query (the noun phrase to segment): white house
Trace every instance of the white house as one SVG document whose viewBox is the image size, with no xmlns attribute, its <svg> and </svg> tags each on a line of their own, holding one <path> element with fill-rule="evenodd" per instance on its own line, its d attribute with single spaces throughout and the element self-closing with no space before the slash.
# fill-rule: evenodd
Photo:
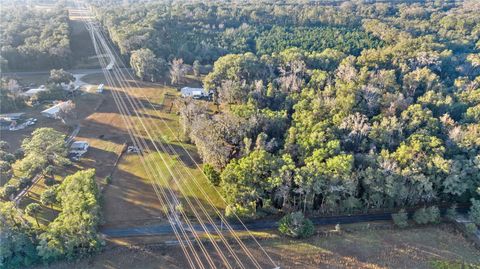
<svg viewBox="0 0 480 269">
<path fill-rule="evenodd" d="M 58 114 L 60 110 L 66 103 L 67 102 L 61 102 L 41 112 L 42 115 L 46 117 L 50 118 L 59 119 Z"/>
<path fill-rule="evenodd" d="M 199 99 L 204 97 L 208 97 L 209 96 L 208 92 L 206 92 L 204 88 L 198 88 L 184 87 L 182 88 L 181 89 L 181 96 L 185 98 L 186 97 L 191 97 L 195 99 Z"/>
</svg>

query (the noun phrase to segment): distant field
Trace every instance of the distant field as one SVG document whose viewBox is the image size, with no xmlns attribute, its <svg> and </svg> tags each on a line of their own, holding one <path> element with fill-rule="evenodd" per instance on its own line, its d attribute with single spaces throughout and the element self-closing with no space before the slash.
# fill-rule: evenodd
<svg viewBox="0 0 480 269">
<path fill-rule="evenodd" d="M 307 240 L 292 240 L 281 238 L 267 239 L 260 242 L 281 268 L 353 268 L 375 269 L 386 268 L 412 268 L 419 269 L 436 268 L 432 265 L 437 261 L 449 265 L 465 263 L 480 266 L 480 252 L 447 225 L 443 225 L 436 227 L 424 227 L 401 230 L 394 230 L 387 228 L 372 229 L 374 225 L 367 229 L 367 224 L 344 225 L 345 232 L 325 236 L 323 232 L 334 227 L 321 227 L 319 235 Z M 47 268 L 173 268 L 186 268 L 187 265 L 179 247 L 169 246 L 129 248 L 123 247 L 110 248 L 95 257 L 72 263 L 59 263 Z M 259 260 L 268 269 L 266 260 Z M 246 243 L 253 246 L 252 242 Z"/>
</svg>

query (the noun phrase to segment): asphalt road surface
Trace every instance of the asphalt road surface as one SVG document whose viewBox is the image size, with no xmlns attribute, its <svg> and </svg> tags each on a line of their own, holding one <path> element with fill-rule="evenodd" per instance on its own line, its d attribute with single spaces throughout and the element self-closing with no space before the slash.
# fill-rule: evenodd
<svg viewBox="0 0 480 269">
<path fill-rule="evenodd" d="M 162 225 L 138 227 L 119 228 L 105 229 L 101 231 L 105 236 L 113 238 L 139 236 L 173 234 L 173 230 L 169 223 Z M 380 214 L 375 214 L 357 215 L 347 216 L 325 217 L 311 218 L 312 222 L 316 225 L 324 225 L 345 224 L 363 222 L 386 220 L 391 220 L 391 213 L 382 213 Z M 256 231 L 274 229 L 278 228 L 278 222 L 269 220 L 267 221 L 258 221 L 245 223 L 246 228 L 249 230 Z M 237 231 L 245 230 L 245 227 L 239 223 L 229 222 L 232 228 Z M 197 232 L 204 232 L 203 228 L 199 225 L 193 225 Z M 212 226 L 206 223 L 207 229 L 208 231 L 215 232 Z M 221 227 L 221 223 L 217 223 L 217 227 Z"/>
<path fill-rule="evenodd" d="M 118 228 L 108 228 L 101 231 L 105 236 L 112 238 L 155 235 L 162 235 L 173 234 L 173 230 L 169 223 L 162 225 L 136 227 Z M 325 225 L 346 224 L 366 222 L 377 221 L 386 221 L 391 220 L 391 212 L 385 213 L 366 214 L 358 215 L 349 215 L 325 217 L 317 217 L 311 218 L 314 225 Z M 278 227 L 278 221 L 266 220 L 267 221 L 257 220 L 259 221 L 245 222 L 245 225 L 248 230 L 257 231 L 275 229 Z M 240 231 L 245 230 L 245 227 L 239 223 L 232 222 L 229 223 L 233 230 Z M 457 212 L 464 213 L 468 211 L 468 206 L 457 207 Z M 199 225 L 192 225 L 197 232 L 204 232 L 203 228 Z M 206 223 L 207 230 L 213 233 L 215 229 L 210 225 Z M 440 208 L 442 214 L 445 214 L 447 207 Z M 220 222 L 216 223 L 217 227 L 221 227 Z M 413 211 L 409 211 L 409 216 L 413 215 Z"/>
</svg>

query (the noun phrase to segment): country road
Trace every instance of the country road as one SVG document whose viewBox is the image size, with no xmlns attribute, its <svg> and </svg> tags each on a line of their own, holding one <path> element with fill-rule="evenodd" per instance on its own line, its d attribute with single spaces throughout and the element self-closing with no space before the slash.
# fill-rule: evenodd
<svg viewBox="0 0 480 269">
<path fill-rule="evenodd" d="M 102 230 L 103 234 L 110 238 L 140 236 L 173 234 L 173 231 L 169 223 L 164 225 L 137 227 L 128 228 L 106 229 Z M 324 225 L 345 224 L 374 221 L 391 220 L 391 213 L 382 213 L 380 214 L 373 214 L 329 217 L 323 217 L 313 218 L 312 221 L 315 225 Z M 278 228 L 278 222 L 269 220 L 267 221 L 257 221 L 244 224 L 248 230 L 255 231 L 274 229 Z M 243 231 L 246 229 L 240 224 L 229 223 L 235 231 Z M 197 232 L 204 232 L 203 228 L 199 225 L 194 225 Z M 213 234 L 214 230 L 211 225 L 207 224 L 207 229 Z M 219 227 L 221 227 L 220 223 L 215 224 Z"/>
<path fill-rule="evenodd" d="M 120 228 L 108 228 L 101 230 L 101 233 L 110 238 L 131 237 L 137 236 L 162 235 L 173 234 L 173 230 L 169 223 L 162 225 Z M 386 221 L 391 220 L 391 212 L 385 213 L 366 214 L 356 215 L 335 216 L 321 217 L 317 217 L 311 218 L 313 224 L 318 226 L 325 225 L 346 224 L 376 221 Z M 259 220 L 257 221 L 249 222 L 245 222 L 246 228 L 251 231 L 258 231 L 274 229 L 278 228 L 278 221 L 269 220 L 265 221 Z M 234 231 L 244 231 L 245 227 L 239 223 L 229 222 Z M 467 206 L 463 206 L 456 209 L 460 213 L 465 213 L 469 210 Z M 198 232 L 204 232 L 203 228 L 199 225 L 194 225 L 195 230 Z M 215 232 L 211 225 L 206 224 L 208 232 Z M 443 215 L 445 212 L 448 207 L 442 207 L 441 211 Z M 216 223 L 217 227 L 221 227 L 221 223 Z M 409 214 L 413 214 L 413 211 L 409 211 Z"/>
</svg>

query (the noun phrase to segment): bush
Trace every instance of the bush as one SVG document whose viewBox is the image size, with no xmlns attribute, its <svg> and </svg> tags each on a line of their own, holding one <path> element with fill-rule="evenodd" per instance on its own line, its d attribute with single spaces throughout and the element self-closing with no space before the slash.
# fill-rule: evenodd
<svg viewBox="0 0 480 269">
<path fill-rule="evenodd" d="M 447 209 L 446 214 L 446 218 L 449 220 L 455 220 L 457 216 L 457 205 L 455 204 L 453 205 L 449 208 Z"/>
<path fill-rule="evenodd" d="M 45 177 L 44 180 L 44 184 L 48 186 L 52 186 L 57 183 L 55 179 L 51 177 Z"/>
<path fill-rule="evenodd" d="M 470 220 L 475 223 L 475 224 L 480 225 L 480 200 L 471 199 L 472 204 L 470 208 L 469 215 Z"/>
<path fill-rule="evenodd" d="M 22 177 L 21 179 L 20 177 L 19 184 L 19 188 L 24 188 L 29 185 L 32 181 L 30 178 L 26 177 Z"/>
<path fill-rule="evenodd" d="M 473 223 L 465 223 L 465 227 L 468 234 L 474 234 L 477 230 L 477 226 Z"/>
<path fill-rule="evenodd" d="M 40 202 L 45 206 L 50 206 L 53 211 L 53 205 L 58 202 L 57 201 L 56 195 L 56 191 L 55 187 L 51 187 L 42 192 L 42 193 L 40 196 Z"/>
<path fill-rule="evenodd" d="M 112 181 L 112 177 L 109 175 L 105 177 L 105 184 L 107 184 L 107 185 L 111 183 Z"/>
<path fill-rule="evenodd" d="M 11 164 L 15 162 L 15 156 L 13 154 L 3 151 L 0 150 L 0 160 L 7 162 Z"/>
<path fill-rule="evenodd" d="M 440 223 L 440 211 L 438 207 L 436 206 L 431 206 L 426 209 L 427 213 L 429 216 L 429 222 L 432 223 Z"/>
<path fill-rule="evenodd" d="M 220 183 L 220 173 L 219 173 L 209 164 L 205 164 L 203 168 L 203 171 L 209 180 L 214 186 L 218 186 Z"/>
<path fill-rule="evenodd" d="M 1 192 L 1 195 L 3 199 L 7 200 L 9 199 L 11 195 L 15 194 L 17 192 L 17 188 L 14 186 L 10 184 L 8 184 L 4 186 Z"/>
<path fill-rule="evenodd" d="M 427 208 L 424 207 L 417 210 L 414 214 L 413 218 L 416 223 L 421 225 L 425 224 L 434 223 L 439 223 L 440 221 L 440 212 L 438 207 L 436 206 L 432 206 Z"/>
<path fill-rule="evenodd" d="M 0 151 L 7 151 L 10 147 L 8 143 L 9 142 L 3 141 L 0 140 Z"/>
<path fill-rule="evenodd" d="M 250 205 L 244 206 L 238 204 L 228 205 L 225 209 L 225 216 L 228 218 L 233 218 L 236 216 L 235 215 L 241 218 L 254 218 L 256 213 L 255 208 L 255 204 L 253 203 L 248 204 Z"/>
<path fill-rule="evenodd" d="M 416 211 L 415 212 L 413 216 L 413 220 L 418 224 L 428 224 L 430 219 L 429 215 L 425 207 L 424 207 L 422 208 L 421 208 Z"/>
<path fill-rule="evenodd" d="M 291 237 L 298 238 L 306 238 L 312 236 L 314 232 L 314 227 L 312 222 L 307 218 L 305 218 L 302 212 L 295 212 L 287 215 L 282 218 L 279 223 L 279 228 L 278 228 L 281 233 Z"/>
<path fill-rule="evenodd" d="M 397 213 L 392 214 L 392 219 L 394 223 L 394 225 L 400 228 L 406 228 L 408 225 L 408 216 L 407 212 L 403 209 L 402 209 Z"/>
<path fill-rule="evenodd" d="M 24 155 L 24 150 L 22 148 L 18 148 L 20 149 L 15 150 L 14 155 L 15 159 L 21 159 L 23 158 L 25 154 Z"/>
</svg>

